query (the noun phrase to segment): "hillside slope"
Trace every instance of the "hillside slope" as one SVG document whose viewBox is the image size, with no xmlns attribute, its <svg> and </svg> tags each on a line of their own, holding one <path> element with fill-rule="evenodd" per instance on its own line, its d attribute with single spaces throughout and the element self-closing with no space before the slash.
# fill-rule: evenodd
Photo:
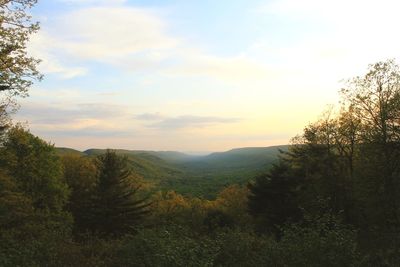
<svg viewBox="0 0 400 267">
<path fill-rule="evenodd" d="M 225 186 L 236 183 L 245 184 L 258 175 L 267 171 L 277 159 L 280 150 L 286 151 L 289 146 L 275 146 L 269 147 L 239 148 L 224 152 L 213 153 L 205 156 L 195 156 L 173 151 L 154 151 L 132 150 L 114 150 L 119 154 L 127 156 L 129 163 L 134 171 L 140 175 L 146 180 L 156 185 L 157 189 L 164 190 L 174 190 L 183 194 L 211 198 Z M 83 152 L 65 148 L 58 148 L 57 151 L 62 155 L 70 153 L 92 157 L 104 153 L 105 149 L 89 149 Z"/>
</svg>

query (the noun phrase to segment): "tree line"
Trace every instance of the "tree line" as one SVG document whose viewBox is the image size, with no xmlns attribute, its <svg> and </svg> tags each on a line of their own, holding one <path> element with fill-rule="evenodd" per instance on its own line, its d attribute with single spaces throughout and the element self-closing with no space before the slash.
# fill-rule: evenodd
<svg viewBox="0 0 400 267">
<path fill-rule="evenodd" d="M 348 80 L 345 87 L 341 91 L 342 103 L 339 110 L 335 112 L 331 109 L 324 113 L 320 120 L 305 127 L 303 134 L 295 137 L 288 152 L 282 154 L 279 161 L 267 175 L 257 178 L 255 183 L 251 184 L 250 207 L 251 212 L 264 221 L 268 231 L 278 236 L 281 234 L 281 226 L 287 223 L 305 223 L 309 218 L 318 219 L 328 214 L 357 230 L 360 249 L 391 255 L 398 265 L 399 230 L 400 164 L 400 70 L 394 59 L 370 65 L 365 75 Z M 394 249 L 390 254 L 388 248 Z"/>
</svg>

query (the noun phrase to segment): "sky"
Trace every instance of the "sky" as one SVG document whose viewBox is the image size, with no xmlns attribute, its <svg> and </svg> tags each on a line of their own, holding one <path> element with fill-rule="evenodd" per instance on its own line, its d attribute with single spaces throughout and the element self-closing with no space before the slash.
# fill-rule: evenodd
<svg viewBox="0 0 400 267">
<path fill-rule="evenodd" d="M 28 97 L 19 101 L 21 107 L 14 120 L 25 122 L 34 134 L 58 146 L 80 149 L 97 148 L 115 148 L 196 152 L 222 151 L 240 147 L 256 147 L 286 144 L 308 124 L 316 120 L 329 104 L 337 104 L 344 79 L 363 74 L 370 63 L 400 57 L 400 39 L 398 32 L 400 3 L 396 1 L 342 0 L 329 1 L 313 0 L 202 0 L 41 0 L 32 11 L 33 17 L 41 23 L 41 30 L 31 38 L 28 53 L 43 60 L 39 68 L 45 76 L 43 81 L 34 85 Z"/>
</svg>

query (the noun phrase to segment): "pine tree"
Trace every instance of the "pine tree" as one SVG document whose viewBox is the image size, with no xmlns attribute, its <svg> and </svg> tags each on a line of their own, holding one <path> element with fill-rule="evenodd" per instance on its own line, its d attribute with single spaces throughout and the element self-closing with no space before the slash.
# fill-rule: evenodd
<svg viewBox="0 0 400 267">
<path fill-rule="evenodd" d="M 118 155 L 113 151 L 108 150 L 105 154 L 98 156 L 97 160 L 98 172 L 98 182 L 94 198 L 92 212 L 93 227 L 95 232 L 106 235 L 118 235 L 132 231 L 141 220 L 143 216 L 149 212 L 148 208 L 150 204 L 146 197 L 138 197 L 140 186 L 134 184 L 132 173 L 127 164 L 127 158 Z"/>
<path fill-rule="evenodd" d="M 250 192 L 248 200 L 248 206 L 250 214 L 256 218 L 263 231 L 271 232 L 280 237 L 280 229 L 285 223 L 296 222 L 302 218 L 302 212 L 299 206 L 296 189 L 299 184 L 299 178 L 293 177 L 289 165 L 281 159 L 279 163 L 273 166 L 269 174 L 259 176 L 254 183 L 249 183 L 249 188 Z"/>
</svg>

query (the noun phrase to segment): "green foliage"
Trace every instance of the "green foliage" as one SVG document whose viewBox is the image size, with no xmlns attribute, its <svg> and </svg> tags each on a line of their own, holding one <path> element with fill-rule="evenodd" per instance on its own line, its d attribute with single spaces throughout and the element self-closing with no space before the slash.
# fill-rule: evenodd
<svg viewBox="0 0 400 267">
<path fill-rule="evenodd" d="M 219 191 L 228 186 L 234 184 L 246 185 L 248 181 L 261 174 L 266 172 L 277 159 L 280 149 L 286 151 L 288 146 L 280 146 L 278 147 L 242 148 L 220 153 L 215 153 L 204 156 L 192 156 L 177 152 L 132 151 L 130 150 L 115 150 L 116 154 L 127 156 L 127 164 L 140 176 L 146 181 L 153 185 L 154 192 L 158 190 L 167 191 L 175 191 L 186 196 L 198 197 L 210 199 L 215 198 Z M 104 154 L 106 150 L 98 149 L 91 149 L 81 152 L 66 148 L 58 148 L 57 150 L 60 155 L 77 154 L 93 157 Z"/>
<path fill-rule="evenodd" d="M 168 160 L 168 155 L 162 152 L 141 151 L 119 150 L 113 150 L 119 155 L 124 155 L 127 159 L 127 163 L 130 167 L 130 168 L 134 169 L 136 174 L 150 180 L 155 181 L 159 181 L 163 179 L 172 179 L 175 177 L 180 177 L 183 173 L 183 171 L 175 166 L 175 165 Z M 90 149 L 83 152 L 86 155 L 91 156 L 89 157 L 100 156 L 106 152 L 106 150 L 100 149 Z"/>
<path fill-rule="evenodd" d="M 62 157 L 63 156 L 69 156 L 73 155 L 78 156 L 82 156 L 86 155 L 84 153 L 74 149 L 62 147 L 56 147 L 55 149 L 58 155 Z"/>
<path fill-rule="evenodd" d="M 135 236 L 126 240 L 117 257 L 119 260 L 115 266 L 213 266 L 213 260 L 217 251 L 209 239 L 195 236 L 189 229 L 179 228 L 168 228 L 161 227 L 153 229 L 146 229 L 142 230 Z"/>
<path fill-rule="evenodd" d="M 4 116 L 4 113 L 8 105 L 13 104 L 13 98 L 16 96 L 25 96 L 34 79 L 41 79 L 41 76 L 36 68 L 39 61 L 31 57 L 27 53 L 27 44 L 29 37 L 39 29 L 38 23 L 32 22 L 31 18 L 28 14 L 28 10 L 38 1 L 34 0 L 8 0 L 6 1 L 0 1 L 0 90 L 0 117 Z"/>
<path fill-rule="evenodd" d="M 62 253 L 62 247 L 64 243 L 68 242 L 70 230 L 69 226 L 71 222 L 68 216 L 60 216 L 39 213 L 35 213 L 32 217 L 23 221 L 24 225 L 19 225 L 0 233 L 0 266 L 61 266 L 65 263 L 60 262 L 60 253 Z"/>
<path fill-rule="evenodd" d="M 216 208 L 222 211 L 232 219 L 234 226 L 240 228 L 244 229 L 248 229 L 253 223 L 252 218 L 248 211 L 248 203 L 249 191 L 247 187 L 243 186 L 236 185 L 232 185 L 227 187 L 220 191 L 214 203 Z"/>
<path fill-rule="evenodd" d="M 0 229 L 4 230 L 8 230 L 12 229 L 16 227 L 21 227 L 29 222 L 34 213 L 34 210 L 32 205 L 32 201 L 22 193 L 17 191 L 17 187 L 14 180 L 8 176 L 1 172 L 0 173 Z"/>
<path fill-rule="evenodd" d="M 302 212 L 299 205 L 297 193 L 298 186 L 300 185 L 300 179 L 292 174 L 289 164 L 288 164 L 281 160 L 280 164 L 274 165 L 269 174 L 265 176 L 259 176 L 253 184 L 249 184 L 250 193 L 249 198 L 249 211 L 261 224 L 261 230 L 271 232 L 279 236 L 280 232 L 280 226 L 286 223 L 299 221 L 302 217 Z"/>
<path fill-rule="evenodd" d="M 125 157 L 118 156 L 115 152 L 108 150 L 105 154 L 98 156 L 96 163 L 98 171 L 97 183 L 94 194 L 91 209 L 87 211 L 90 213 L 93 231 L 108 235 L 117 235 L 129 232 L 138 224 L 143 216 L 149 212 L 148 207 L 150 204 L 145 197 L 143 198 L 137 193 L 141 186 L 134 183 L 133 177 L 131 171 L 128 166 Z"/>
<path fill-rule="evenodd" d="M 271 266 L 266 264 L 271 253 L 267 249 L 275 242 L 267 236 L 260 235 L 249 230 L 228 229 L 224 228 L 213 237 L 215 250 L 218 251 L 213 263 L 213 266 L 233 266 L 242 267 L 249 266 L 247 267 L 256 266 Z"/>
<path fill-rule="evenodd" d="M 30 198 L 35 209 L 55 211 L 61 211 L 67 200 L 69 190 L 63 178 L 62 165 L 52 146 L 39 138 L 34 136 L 26 130 L 18 126 L 10 129 L 7 133 L 6 140 L 0 150 L 0 168 L 4 170 L 14 179 L 18 190 Z"/>
<path fill-rule="evenodd" d="M 229 227 L 227 228 L 233 227 L 234 223 L 233 218 L 226 213 L 220 210 L 216 209 L 212 210 L 209 210 L 206 215 L 203 223 L 206 228 L 208 232 L 212 232 L 220 228 L 224 228 Z"/>
<path fill-rule="evenodd" d="M 286 226 L 283 230 L 283 235 L 280 241 L 275 243 L 269 250 L 268 265 L 277 266 L 294 266 L 298 267 L 319 266 L 323 267 L 328 266 L 360 266 L 361 260 L 357 247 L 356 238 L 356 233 L 350 228 L 342 224 L 337 220 L 329 216 L 325 216 L 318 219 L 314 218 L 312 221 L 308 221 L 307 225 L 294 224 Z"/>
<path fill-rule="evenodd" d="M 72 222 L 70 215 L 63 211 L 63 206 L 66 202 L 68 194 L 67 186 L 62 179 L 62 168 L 52 146 L 48 144 L 19 127 L 14 127 L 7 132 L 6 139 L 1 148 L 0 163 L 0 266 L 57 266 L 58 258 L 58 248 L 61 243 L 68 239 Z"/>
<path fill-rule="evenodd" d="M 0 266 L 283 266 L 287 267 L 296 266 L 399 266 L 400 222 L 400 121 L 400 69 L 392 60 L 371 65 L 366 75 L 352 79 L 343 91 L 343 107 L 336 116 L 331 109 L 318 121 L 305 127 L 303 134 L 293 139 L 293 145 L 283 151 L 276 163 L 277 148 L 243 148 L 201 157 L 172 152 L 90 150 L 81 152 L 65 148 L 57 149 L 19 126 L 8 129 L 3 121 L 7 105 L 0 102 Z M 37 60 L 27 57 L 25 49 L 28 37 L 38 29 L 25 12 L 37 1 L 30 0 L 10 1 L 0 3 L 0 84 L 0 91 L 9 93 L 8 100 L 17 95 L 25 95 L 34 78 L 41 78 L 36 69 Z M 152 203 L 144 195 L 139 177 L 131 172 L 131 168 L 160 189 L 177 191 L 158 192 L 152 196 Z M 258 173 L 267 170 L 268 174 L 259 175 L 246 189 L 243 185 Z M 211 198 L 207 199 L 193 197 L 194 195 Z"/>
<path fill-rule="evenodd" d="M 283 230 L 284 234 L 280 243 L 266 236 L 249 231 L 226 228 L 216 232 L 212 235 L 198 235 L 188 228 L 176 227 L 164 227 L 153 229 L 142 229 L 135 236 L 126 237 L 116 256 L 115 266 L 290 266 L 360 266 L 360 257 L 356 248 L 355 235 L 354 231 L 340 224 L 332 221 L 326 222 L 322 219 L 315 224 L 307 226 L 292 225 Z"/>
<path fill-rule="evenodd" d="M 328 214 L 343 218 L 345 222 L 359 230 L 357 238 L 362 252 L 370 255 L 365 257 L 375 263 L 378 258 L 389 266 L 398 260 L 393 256 L 399 243 L 398 235 L 400 228 L 400 207 L 398 201 L 400 194 L 400 129 L 399 125 L 400 103 L 400 69 L 393 60 L 371 64 L 366 75 L 351 79 L 342 93 L 344 104 L 337 115 L 331 109 L 318 121 L 307 126 L 302 135 L 293 139 L 293 144 L 280 160 L 280 164 L 271 169 L 269 176 L 257 179 L 250 187 L 249 207 L 252 214 L 259 218 L 259 224 L 263 227 L 277 226 L 281 228 L 297 213 L 291 207 L 297 208 L 305 214 L 310 214 L 316 218 Z M 301 255 L 305 255 L 305 248 L 314 254 L 323 255 L 318 251 L 312 252 L 311 248 L 325 247 L 325 243 L 319 244 L 314 241 L 320 239 L 318 232 L 324 230 L 302 232 L 302 228 L 295 228 L 290 233 L 291 238 L 307 238 L 311 244 L 309 248 L 306 242 L 302 246 L 285 248 L 294 255 L 292 265 L 305 266 L 318 264 L 307 261 L 301 262 Z M 325 242 L 335 250 L 342 245 L 329 237 Z M 330 260 L 339 255 L 326 254 Z M 338 254 L 346 257 L 345 251 L 338 250 Z M 330 266 L 321 257 L 322 266 Z M 346 258 L 343 258 L 344 262 L 336 265 L 346 265 Z M 284 237 L 278 244 L 285 245 Z M 339 238 L 335 231 L 333 238 Z M 321 228 L 326 224 L 319 222 Z"/>
<path fill-rule="evenodd" d="M 58 264 L 53 266 L 66 266 L 93 267 L 91 266 L 101 267 L 116 266 L 115 264 L 118 260 L 117 256 L 122 244 L 121 239 L 104 239 L 88 234 L 84 234 L 78 242 L 71 240 L 62 243 L 58 252 Z"/>
<path fill-rule="evenodd" d="M 68 240 L 72 222 L 71 217 L 64 213 L 50 213 L 46 211 L 39 210 L 35 210 L 29 197 L 18 191 L 12 179 L 0 174 L 0 266 L 60 266 L 59 258 L 60 246 Z"/>
<path fill-rule="evenodd" d="M 93 160 L 74 154 L 69 154 L 62 157 L 62 161 L 64 168 L 64 178 L 70 188 L 71 192 L 66 208 L 67 211 L 71 212 L 74 219 L 74 228 L 75 232 L 87 231 L 91 226 L 90 210 L 92 207 L 93 198 L 95 193 L 97 182 L 98 181 L 97 176 L 98 172 Z"/>
<path fill-rule="evenodd" d="M 392 60 L 388 60 L 384 62 L 379 62 L 370 65 L 367 73 L 363 76 L 354 78 L 349 81 L 346 88 L 342 90 L 342 94 L 347 103 L 352 109 L 356 117 L 360 122 L 362 126 L 358 133 L 363 144 L 360 151 L 367 164 L 360 164 L 360 174 L 369 180 L 366 184 L 376 183 L 374 185 L 380 189 L 373 194 L 375 199 L 380 199 L 376 203 L 383 207 L 380 217 L 384 217 L 383 226 L 380 227 L 400 228 L 400 207 L 398 203 L 398 196 L 400 192 L 400 174 L 399 170 L 400 162 L 400 127 L 399 123 L 400 105 L 400 67 Z M 369 171 L 363 171 L 365 167 Z"/>
</svg>

